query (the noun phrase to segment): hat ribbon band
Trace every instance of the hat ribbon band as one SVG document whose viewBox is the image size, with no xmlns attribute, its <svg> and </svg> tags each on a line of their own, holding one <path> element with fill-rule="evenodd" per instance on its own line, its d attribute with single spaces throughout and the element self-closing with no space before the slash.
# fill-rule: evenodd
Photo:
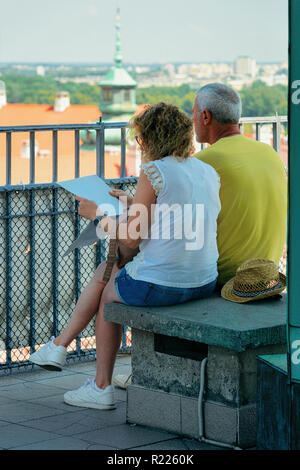
<svg viewBox="0 0 300 470">
<path fill-rule="evenodd" d="M 279 283 L 275 286 L 271 288 L 262 291 L 254 292 L 243 292 L 239 291 L 234 288 L 233 289 L 233 293 L 238 296 L 241 297 L 255 297 L 263 294 L 268 293 L 274 290 L 281 288 L 281 281 L 279 281 Z"/>
</svg>

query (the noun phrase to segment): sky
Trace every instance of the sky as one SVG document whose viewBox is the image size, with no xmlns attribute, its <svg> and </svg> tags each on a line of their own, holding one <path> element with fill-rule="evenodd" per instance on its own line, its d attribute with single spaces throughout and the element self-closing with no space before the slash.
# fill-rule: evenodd
<svg viewBox="0 0 300 470">
<path fill-rule="evenodd" d="M 114 24 L 117 5 L 121 10 L 121 34 L 123 59 L 124 63 L 215 62 L 232 62 L 237 56 L 246 55 L 253 57 L 258 62 L 279 62 L 286 61 L 288 56 L 288 0 L 25 0 L 0 0 L 0 62 L 37 62 L 41 63 L 54 62 L 70 63 L 75 62 L 112 62 L 114 53 L 115 35 Z"/>
</svg>

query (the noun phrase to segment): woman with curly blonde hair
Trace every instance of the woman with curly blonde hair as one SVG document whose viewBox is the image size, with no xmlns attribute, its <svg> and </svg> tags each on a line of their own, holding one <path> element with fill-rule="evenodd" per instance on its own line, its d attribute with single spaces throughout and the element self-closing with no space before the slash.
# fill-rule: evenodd
<svg viewBox="0 0 300 470">
<path fill-rule="evenodd" d="M 182 112 L 175 106 L 161 102 L 153 106 L 146 106 L 144 110 L 132 119 L 131 127 L 139 132 L 138 138 L 144 143 L 142 155 L 143 161 L 159 160 L 167 156 L 179 156 L 183 158 L 189 158 L 194 152 L 194 146 L 193 142 L 194 134 L 192 120 L 186 114 Z"/>
<path fill-rule="evenodd" d="M 112 377 L 115 360 L 121 341 L 122 328 L 120 324 L 104 321 L 103 313 L 105 303 L 116 302 L 138 306 L 159 306 L 177 304 L 209 296 L 216 286 L 218 253 L 216 241 L 217 217 L 220 210 L 219 191 L 219 177 L 212 167 L 191 156 L 194 150 L 193 142 L 194 137 L 192 120 L 175 106 L 163 102 L 147 107 L 132 119 L 131 128 L 140 147 L 142 159 L 141 170 L 134 199 L 122 191 L 111 191 L 112 196 L 126 198 L 129 205 L 129 217 L 118 225 L 117 236 L 129 248 L 139 248 L 138 254 L 120 270 L 115 264 L 108 284 L 102 282 L 106 262 L 99 265 L 93 278 L 81 295 L 68 325 L 63 332 L 31 357 L 32 361 L 44 367 L 56 365 L 61 369 L 65 360 L 66 348 L 70 343 L 85 327 L 97 311 L 96 328 L 97 369 L 95 380 L 88 381 L 83 387 L 65 394 L 63 399 L 70 405 L 104 409 L 115 408 L 114 392 L 112 384 Z M 79 210 L 81 216 L 93 220 L 96 216 L 97 206 L 93 201 L 81 200 Z M 102 216 L 99 223 L 104 230 L 111 232 L 113 223 L 110 217 Z M 44 351 L 44 357 L 32 357 Z"/>
</svg>

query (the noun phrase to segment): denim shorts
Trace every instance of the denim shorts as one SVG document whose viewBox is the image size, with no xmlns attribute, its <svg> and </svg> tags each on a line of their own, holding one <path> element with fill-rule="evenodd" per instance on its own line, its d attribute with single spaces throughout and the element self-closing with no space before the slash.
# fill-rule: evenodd
<svg viewBox="0 0 300 470">
<path fill-rule="evenodd" d="M 210 283 L 200 287 L 188 288 L 170 287 L 156 284 L 151 282 L 147 282 L 133 279 L 127 273 L 124 267 L 118 274 L 115 279 L 115 289 L 122 303 L 133 306 L 163 306 L 179 304 L 192 300 L 200 299 L 210 296 L 215 290 L 217 280 L 215 280 Z"/>
</svg>

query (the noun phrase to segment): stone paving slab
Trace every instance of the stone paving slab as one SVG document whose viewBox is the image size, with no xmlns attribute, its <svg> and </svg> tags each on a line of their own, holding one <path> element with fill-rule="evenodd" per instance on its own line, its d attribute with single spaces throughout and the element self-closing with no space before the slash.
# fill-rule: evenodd
<svg viewBox="0 0 300 470">
<path fill-rule="evenodd" d="M 20 384 L 24 382 L 23 376 L 18 378 L 18 376 L 0 376 L 0 389 L 3 387 L 16 384 Z"/>
<path fill-rule="evenodd" d="M 90 444 L 84 441 L 82 441 L 76 438 L 70 437 L 67 438 L 63 437 L 61 438 L 53 439 L 29 445 L 12 448 L 9 450 L 101 450 L 114 451 L 119 449 L 117 449 L 99 444 Z"/>
<path fill-rule="evenodd" d="M 12 447 L 11 450 L 85 450 L 89 447 L 88 443 L 79 439 L 72 437 L 57 437 L 59 438 L 49 440 L 27 445 Z M 111 448 L 108 450 L 112 450 Z"/>
<path fill-rule="evenodd" d="M 32 444 L 51 439 L 52 438 L 59 437 L 61 436 L 56 436 L 52 433 L 39 430 L 17 424 L 11 424 L 5 427 L 1 433 L 0 438 L 0 446 L 6 449 L 14 447 L 18 447 L 24 445 Z"/>
<path fill-rule="evenodd" d="M 223 447 L 219 447 L 209 444 L 204 443 L 199 441 L 195 439 L 183 439 L 184 442 L 187 447 L 187 449 L 192 450 L 201 450 L 199 451 L 206 450 L 229 450 Z"/>
<path fill-rule="evenodd" d="M 3 427 L 8 425 L 12 423 L 8 422 L 10 421 L 0 420 L 0 429 L 3 428 Z"/>
<path fill-rule="evenodd" d="M 53 402 L 57 404 L 56 408 L 61 409 L 65 409 L 63 398 L 64 393 L 67 391 L 76 389 L 84 384 L 89 376 L 91 379 L 91 375 L 79 374 L 72 374 L 67 376 L 59 377 L 51 377 L 51 372 L 48 372 L 48 378 L 40 379 L 36 383 L 40 384 L 45 390 L 49 389 L 50 393 L 44 393 L 44 396 L 36 396 L 27 398 L 28 401 L 42 404 L 49 407 L 49 403 Z M 126 391 L 115 387 L 115 399 L 117 403 L 119 402 L 126 401 L 127 396 Z M 0 390 L 0 403 L 1 401 L 1 388 Z M 67 408 L 76 408 L 70 406 Z"/>
<path fill-rule="evenodd" d="M 218 447 L 199 442 L 199 441 L 191 439 L 177 438 L 179 439 L 175 439 L 159 442 L 155 444 L 151 444 L 146 446 L 142 446 L 133 448 L 130 450 L 225 450 L 225 448 Z"/>
<path fill-rule="evenodd" d="M 131 355 L 124 355 L 124 356 L 119 358 L 117 363 L 116 363 L 115 367 L 118 367 L 122 365 L 130 365 L 131 367 Z"/>
<path fill-rule="evenodd" d="M 151 444 L 144 446 L 135 447 L 130 450 L 188 450 L 188 448 L 181 439 L 172 439 L 170 440 L 163 441 L 155 444 Z"/>
<path fill-rule="evenodd" d="M 57 409 L 51 408 L 45 406 L 19 401 L 15 401 L 15 403 L 8 405 L 0 405 L 0 420 L 12 423 L 19 423 L 33 419 L 39 419 L 44 417 L 57 416 L 63 412 Z"/>
<path fill-rule="evenodd" d="M 30 403 L 36 404 L 40 405 L 55 409 L 60 410 L 65 413 L 77 412 L 79 408 L 64 403 L 63 398 L 64 391 L 60 390 L 59 394 L 52 396 L 48 397 L 36 398 L 27 401 Z"/>
<path fill-rule="evenodd" d="M 117 401 L 125 401 L 126 403 L 127 398 L 127 394 L 126 390 L 125 390 L 115 387 L 115 396 Z"/>
<path fill-rule="evenodd" d="M 172 438 L 176 438 L 177 436 L 166 432 L 142 426 L 122 424 L 115 426 L 111 426 L 101 429 L 83 434 L 77 434 L 76 437 L 90 441 L 88 442 L 93 442 L 115 447 L 119 449 L 128 449 L 139 446 L 171 439 Z"/>
<path fill-rule="evenodd" d="M 77 434 L 87 433 L 96 430 L 112 426 L 126 423 L 126 403 L 120 403 L 115 410 L 96 410 L 88 409 L 84 410 L 83 408 L 69 406 L 69 408 L 75 408 L 76 411 L 72 413 L 66 413 L 55 416 L 26 421 L 26 426 L 42 430 L 47 431 L 66 436 L 72 436 L 76 437 Z"/>
<path fill-rule="evenodd" d="M 88 377 L 91 377 L 91 375 L 88 376 L 84 374 L 78 373 L 73 373 L 73 374 L 56 377 L 51 378 L 51 372 L 48 373 L 48 378 L 38 379 L 36 382 L 44 386 L 58 387 L 56 388 L 61 389 L 63 393 L 67 391 L 72 390 L 78 388 L 84 384 Z"/>
<path fill-rule="evenodd" d="M 131 366 L 131 364 L 121 364 L 116 367 L 115 366 L 114 374 L 112 375 L 117 375 L 121 373 L 130 373 L 132 369 Z"/>
<path fill-rule="evenodd" d="M 0 407 L 4 405 L 14 404 L 17 401 L 13 398 L 10 398 L 5 396 L 1 396 L 0 394 Z"/>
<path fill-rule="evenodd" d="M 61 377 L 65 372 L 71 373 L 75 373 L 74 372 L 76 369 L 76 373 L 80 373 L 84 375 L 86 375 L 90 377 L 94 377 L 96 374 L 96 363 L 88 363 L 84 368 L 84 364 L 79 364 L 79 365 L 75 370 L 75 366 L 68 366 L 67 364 L 61 373 Z M 119 362 L 115 365 L 114 374 L 112 375 L 116 375 L 124 373 L 130 373 L 131 371 L 131 362 L 127 360 L 129 359 L 124 359 Z M 57 373 L 57 377 L 60 377 L 59 373 Z"/>
<path fill-rule="evenodd" d="M 106 451 L 113 450 L 119 450 L 121 449 L 114 448 L 100 444 L 89 444 L 86 450 L 108 450 Z"/>
<path fill-rule="evenodd" d="M 52 395 L 56 395 L 62 390 L 53 384 L 34 382 L 25 382 L 0 388 L 0 405 L 2 398 L 8 398 L 16 400 L 20 400 L 24 401 L 31 400 L 34 398 L 38 398 L 47 397 Z"/>
<path fill-rule="evenodd" d="M 209 444 L 203 443 L 194 439 L 180 438 L 159 442 L 154 444 L 150 444 L 145 446 L 141 446 L 130 449 L 133 450 L 201 450 L 199 451 L 206 450 L 229 450 L 222 447 L 217 447 Z"/>
<path fill-rule="evenodd" d="M 48 371 L 39 367 L 35 369 L 31 372 L 29 372 L 23 375 L 24 379 L 23 381 L 28 382 L 36 382 L 36 381 L 45 379 L 49 378 L 50 373 L 52 378 L 56 377 L 60 378 L 67 375 L 68 376 L 73 375 L 74 373 L 72 369 L 67 367 L 61 371 Z M 0 380 L 1 382 L 1 377 Z"/>
<path fill-rule="evenodd" d="M 92 361 L 94 362 L 81 363 L 80 361 L 77 365 L 71 364 L 66 363 L 63 370 L 61 371 L 62 373 L 66 371 L 73 373 L 76 372 L 76 373 L 89 374 L 95 374 L 96 368 L 96 361 Z"/>
<path fill-rule="evenodd" d="M 82 361 L 76 362 L 78 363 L 67 362 L 62 372 L 67 371 L 72 371 L 81 372 L 86 373 L 86 371 L 95 371 L 96 369 L 96 358 L 95 360 L 91 360 L 87 362 Z M 126 365 L 131 367 L 131 355 L 129 354 L 124 354 L 119 355 L 115 364 L 115 370 L 119 367 L 126 366 Z M 59 371 L 58 374 L 60 373 Z"/>
</svg>

